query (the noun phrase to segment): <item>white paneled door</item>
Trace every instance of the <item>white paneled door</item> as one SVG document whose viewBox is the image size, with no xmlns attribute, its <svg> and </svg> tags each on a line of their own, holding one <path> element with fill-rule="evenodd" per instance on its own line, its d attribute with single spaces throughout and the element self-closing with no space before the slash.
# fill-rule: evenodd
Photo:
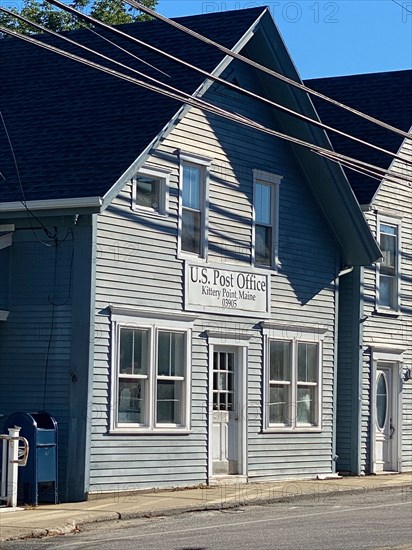
<svg viewBox="0 0 412 550">
<path fill-rule="evenodd" d="M 396 471 L 398 459 L 397 454 L 397 448 L 398 430 L 399 428 L 397 415 L 398 404 L 397 385 L 395 375 L 395 369 L 390 365 L 379 364 L 376 370 L 375 394 L 375 472 Z"/>
<path fill-rule="evenodd" d="M 239 412 L 239 373 L 238 354 L 236 349 L 226 348 L 216 346 L 213 352 L 212 391 L 212 475 L 235 475 L 239 473 L 240 447 Z"/>
</svg>

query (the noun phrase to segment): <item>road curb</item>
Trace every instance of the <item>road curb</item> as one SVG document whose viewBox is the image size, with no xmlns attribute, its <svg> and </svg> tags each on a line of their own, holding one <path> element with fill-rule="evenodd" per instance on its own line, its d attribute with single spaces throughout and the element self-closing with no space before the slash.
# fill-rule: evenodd
<svg viewBox="0 0 412 550">
<path fill-rule="evenodd" d="M 412 502 L 412 481 L 373 486 L 354 486 L 348 487 L 344 486 L 322 491 L 322 485 L 318 485 L 319 490 L 310 492 L 268 497 L 251 497 L 243 499 L 212 502 L 157 510 L 89 513 L 69 520 L 63 525 L 47 529 L 42 528 L 31 530 L 26 533 L 10 537 L 0 538 L 0 542 L 38 538 L 44 538 L 64 535 L 80 531 L 82 526 L 103 522 L 122 521 L 146 518 L 165 517 L 195 512 L 225 510 L 256 505 L 262 505 L 286 502 L 294 502 L 314 500 L 318 503 L 324 499 L 325 504 L 330 504 L 330 499 L 343 494 L 347 495 L 392 489 L 411 491 L 409 498 Z M 252 483 L 244 486 L 249 488 Z M 257 482 L 255 488 L 260 487 Z"/>
</svg>

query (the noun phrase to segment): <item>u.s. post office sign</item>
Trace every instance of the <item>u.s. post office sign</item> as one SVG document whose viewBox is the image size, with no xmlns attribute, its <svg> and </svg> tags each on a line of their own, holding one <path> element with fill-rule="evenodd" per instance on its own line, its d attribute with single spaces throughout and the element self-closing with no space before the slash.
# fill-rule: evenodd
<svg viewBox="0 0 412 550">
<path fill-rule="evenodd" d="M 185 263 L 185 309 L 189 311 L 200 311 L 224 314 L 259 317 L 266 317 L 270 315 L 270 275 L 256 270 L 247 270 L 189 263 Z"/>
</svg>

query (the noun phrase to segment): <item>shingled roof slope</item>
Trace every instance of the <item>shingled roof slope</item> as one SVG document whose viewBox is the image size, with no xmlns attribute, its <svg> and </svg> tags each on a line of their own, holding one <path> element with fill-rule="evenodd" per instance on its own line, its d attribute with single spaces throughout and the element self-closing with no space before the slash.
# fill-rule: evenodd
<svg viewBox="0 0 412 550">
<path fill-rule="evenodd" d="M 310 87 L 332 98 L 381 120 L 404 131 L 409 131 L 412 125 L 412 70 L 397 71 L 307 80 L 305 83 Z M 322 100 L 314 97 L 313 101 L 321 119 L 324 123 L 395 153 L 399 150 L 403 140 L 402 136 L 387 130 Z M 386 169 L 391 165 L 391 157 L 331 132 L 329 136 L 333 146 L 337 151 Z M 378 188 L 380 182 L 345 168 L 347 176 L 360 204 L 369 204 Z"/>
<path fill-rule="evenodd" d="M 17 160 L 26 200 L 33 200 L 103 196 L 172 118 L 181 105 L 177 102 L 141 88 L 14 38 L 0 39 L 0 104 Z M 169 78 L 126 55 L 86 30 L 67 33 L 71 38 L 189 93 L 193 93 L 205 80 L 203 76 L 144 48 L 109 34 L 105 35 L 168 74 Z M 122 30 L 208 71 L 213 71 L 225 55 L 159 20 L 123 25 Z M 249 9 L 178 18 L 179 22 L 231 48 L 237 43 L 266 8 Z M 4 129 L 0 127 L 0 170 L 6 181 L 0 178 L 0 202 L 20 201 L 22 197 L 12 155 Z M 102 64 L 99 59 L 52 37 L 42 35 L 42 40 Z"/>
</svg>

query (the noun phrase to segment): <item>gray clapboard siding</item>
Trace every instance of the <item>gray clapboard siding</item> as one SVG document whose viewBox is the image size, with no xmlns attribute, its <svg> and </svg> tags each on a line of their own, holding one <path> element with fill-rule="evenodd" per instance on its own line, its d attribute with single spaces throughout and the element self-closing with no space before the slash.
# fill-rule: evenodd
<svg viewBox="0 0 412 550">
<path fill-rule="evenodd" d="M 339 343 L 337 375 L 337 449 L 338 461 L 337 466 L 339 470 L 355 473 L 360 473 L 357 456 L 358 448 L 358 416 L 359 376 L 359 359 L 360 333 L 361 327 L 359 323 L 361 306 L 360 299 L 360 270 L 355 268 L 352 272 L 341 277 L 340 282 L 339 313 Z"/>
<path fill-rule="evenodd" d="M 0 310 L 8 310 L 9 306 L 9 287 L 10 277 L 9 270 L 4 268 L 4 267 L 9 265 L 10 259 L 10 247 L 8 247 L 0 250 L 0 264 L 3 268 L 0 271 Z"/>
<path fill-rule="evenodd" d="M 401 258 L 401 314 L 396 318 L 374 314 L 376 290 L 376 273 L 375 268 L 365 268 L 365 302 L 364 313 L 367 317 L 364 326 L 364 344 L 366 349 L 369 344 L 390 345 L 407 350 L 403 355 L 404 365 L 410 365 L 412 361 L 412 348 L 411 344 L 412 324 L 412 201 L 411 189 L 407 182 L 401 181 L 395 183 L 384 181 L 378 191 L 373 201 L 371 210 L 366 213 L 369 224 L 376 235 L 376 211 L 390 215 L 391 212 L 402 217 L 401 224 L 402 253 Z M 412 383 L 403 384 L 402 396 L 403 402 L 403 417 L 401 422 L 402 432 L 402 470 L 407 471 L 412 470 L 412 421 L 411 417 L 412 403 Z M 362 437 L 364 448 L 362 454 L 363 465 L 364 470 L 368 471 L 370 460 L 368 449 L 370 428 L 368 409 L 374 404 L 370 402 L 370 356 L 365 348 L 364 359 L 363 384 L 363 398 L 365 403 L 362 426 Z M 401 149 L 401 154 L 411 157 L 412 147 L 405 143 Z M 392 167 L 394 171 L 398 170 L 405 173 L 405 167 L 401 167 L 398 161 L 394 161 Z"/>
<path fill-rule="evenodd" d="M 8 321 L 1 326 L 0 360 L 2 365 L 0 372 L 0 412 L 3 417 L 1 421 L 10 414 L 17 411 L 35 412 L 39 410 L 48 410 L 56 419 L 59 426 L 59 469 L 61 480 L 61 496 L 65 491 L 64 483 L 67 463 L 67 441 L 69 378 L 71 344 L 72 318 L 70 295 L 70 270 L 72 246 L 69 240 L 59 245 L 56 270 L 57 281 L 54 285 L 54 267 L 56 247 L 44 245 L 39 241 L 46 241 L 49 245 L 53 242 L 47 239 L 42 231 L 37 231 L 35 236 L 26 221 L 16 222 L 16 230 L 13 237 L 13 244 L 8 250 L 8 264 L 2 264 L 2 272 L 7 273 L 10 283 L 8 290 L 7 301 L 10 312 Z M 60 220 L 48 219 L 47 224 L 59 226 L 59 239 L 63 238 L 68 228 L 60 227 Z M 53 299 L 57 305 L 55 309 L 52 335 L 52 303 Z M 45 385 L 47 355 L 48 359 L 46 392 Z"/>
<path fill-rule="evenodd" d="M 295 166 L 295 158 L 287 145 L 276 139 L 192 109 L 161 143 L 148 162 L 171 168 L 169 216 L 158 221 L 131 211 L 131 186 L 127 185 L 113 202 L 113 207 L 99 217 L 97 242 L 96 321 L 99 328 L 95 351 L 93 407 L 99 412 L 92 427 L 91 458 L 91 492 L 111 489 L 114 477 L 120 489 L 135 483 L 139 488 L 184 485 L 206 481 L 207 449 L 208 348 L 206 339 L 198 336 L 206 329 L 229 331 L 251 331 L 261 319 L 199 314 L 193 333 L 191 413 L 192 434 L 186 435 L 108 435 L 110 379 L 110 327 L 107 315 L 102 315 L 109 303 L 131 307 L 147 307 L 181 311 L 183 300 L 183 263 L 177 257 L 178 160 L 174 152 L 179 148 L 212 158 L 209 200 L 209 261 L 225 264 L 230 255 L 235 256 L 237 265 L 250 265 L 253 169 L 258 168 L 285 176 L 280 188 L 280 271 L 272 277 L 272 318 L 288 323 L 327 327 L 331 336 L 334 331 L 335 305 L 334 289 L 337 261 L 336 245 L 306 184 L 304 176 Z M 324 429 L 319 433 L 292 433 L 262 434 L 262 340 L 260 331 L 255 330 L 255 336 L 250 340 L 248 358 L 248 459 L 251 475 L 263 478 L 278 475 L 282 477 L 308 476 L 331 471 L 334 340 L 325 341 L 323 372 Z M 212 89 L 208 96 L 224 105 L 234 106 L 261 121 L 275 120 L 267 108 L 244 97 L 225 92 L 224 96 Z M 128 262 L 117 262 L 113 255 L 113 240 L 120 251 L 137 249 Z M 241 68 L 243 76 L 257 90 L 258 84 L 249 70 Z M 296 246 L 300 247 L 297 259 Z"/>
</svg>

